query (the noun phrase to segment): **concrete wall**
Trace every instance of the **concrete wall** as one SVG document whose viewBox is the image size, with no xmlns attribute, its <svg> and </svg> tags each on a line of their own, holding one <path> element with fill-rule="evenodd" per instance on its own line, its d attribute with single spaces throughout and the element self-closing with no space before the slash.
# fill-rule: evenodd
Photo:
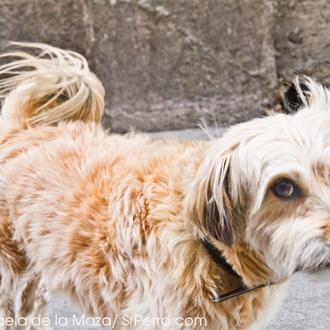
<svg viewBox="0 0 330 330">
<path fill-rule="evenodd" d="M 330 72 L 330 2 L 325 0 L 132 0 L 1 0 L 0 5 L 0 50 L 4 49 L 7 40 L 44 42 L 78 51 L 87 57 L 92 68 L 102 80 L 107 90 L 107 115 L 104 123 L 118 132 L 133 128 L 150 131 L 191 128 L 202 119 L 212 124 L 227 125 L 250 118 L 275 105 L 279 82 L 282 78 L 289 79 L 297 72 L 309 73 L 326 80 Z"/>
</svg>

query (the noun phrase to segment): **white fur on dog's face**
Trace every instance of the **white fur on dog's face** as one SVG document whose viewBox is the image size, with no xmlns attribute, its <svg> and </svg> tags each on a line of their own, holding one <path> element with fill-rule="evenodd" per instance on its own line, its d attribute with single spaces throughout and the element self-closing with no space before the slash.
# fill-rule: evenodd
<svg viewBox="0 0 330 330">
<path fill-rule="evenodd" d="M 281 114 L 270 117 L 258 119 L 235 126 L 220 140 L 215 141 L 209 157 L 196 180 L 202 186 L 203 177 L 208 177 L 209 182 L 205 182 L 207 202 L 200 214 L 212 213 L 204 224 L 203 234 L 212 236 L 231 245 L 236 242 L 243 242 L 262 255 L 267 265 L 273 272 L 275 281 L 291 275 L 297 270 L 316 270 L 330 263 L 330 100 L 330 92 L 309 79 L 308 84 L 310 92 L 309 99 L 303 99 L 304 108 L 292 116 Z M 281 199 L 274 194 L 272 187 L 282 179 L 290 179 L 301 193 L 293 198 Z"/>
<path fill-rule="evenodd" d="M 292 116 L 280 115 L 276 118 L 268 118 L 261 120 L 265 126 L 269 125 L 268 140 L 262 141 L 263 134 L 257 136 L 250 141 L 241 155 L 241 164 L 250 163 L 249 173 L 250 179 L 249 187 L 252 194 L 251 208 L 246 223 L 245 239 L 255 249 L 263 254 L 268 265 L 279 278 L 290 276 L 295 270 L 313 270 L 330 263 L 330 198 L 330 112 L 307 108 Z M 296 184 L 302 194 L 291 199 L 284 200 L 276 196 L 272 191 L 271 187 L 282 178 L 289 179 Z"/>
</svg>

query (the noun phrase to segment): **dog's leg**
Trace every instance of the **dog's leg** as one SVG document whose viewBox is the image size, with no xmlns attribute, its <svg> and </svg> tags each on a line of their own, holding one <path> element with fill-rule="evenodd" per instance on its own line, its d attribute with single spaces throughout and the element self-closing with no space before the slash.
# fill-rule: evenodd
<svg viewBox="0 0 330 330">
<path fill-rule="evenodd" d="M 44 316 L 46 301 L 44 297 L 44 291 L 40 286 L 40 282 L 39 278 L 32 270 L 18 241 L 14 240 L 13 230 L 8 216 L 5 207 L 1 207 L 2 204 L 0 199 L 0 330 L 38 330 L 42 327 L 31 325 L 33 318 L 37 318 L 42 319 Z M 16 321 L 11 325 L 11 320 Z"/>
<path fill-rule="evenodd" d="M 16 292 L 15 303 L 15 315 L 17 319 L 22 319 L 27 321 L 28 325 L 23 327 L 18 325 L 15 330 L 23 329 L 28 330 L 47 330 L 52 328 L 45 321 L 46 309 L 48 301 L 45 288 L 43 288 L 40 284 L 39 278 L 32 275 L 31 278 L 28 278 L 20 282 Z"/>
<path fill-rule="evenodd" d="M 11 284 L 10 280 L 7 275 L 6 277 L 0 270 L 0 330 L 10 330 L 13 328 L 9 325 L 11 320 L 14 320 L 15 315 L 14 314 L 14 303 L 12 299 L 12 295 Z"/>
<path fill-rule="evenodd" d="M 34 301 L 32 313 L 32 317 L 36 318 L 41 321 L 41 325 L 35 325 L 31 327 L 31 330 L 51 330 L 52 328 L 51 326 L 47 324 L 48 318 L 46 319 L 48 301 L 49 303 L 48 295 L 45 288 L 39 284 L 34 293 Z M 47 321 L 45 323 L 44 320 L 46 320 Z"/>
<path fill-rule="evenodd" d="M 16 285 L 16 284 L 19 279 L 19 274 L 24 272 L 26 268 L 25 256 L 20 252 L 16 243 L 13 239 L 13 233 L 8 214 L 3 206 L 3 202 L 0 198 L 0 330 L 11 330 L 15 328 L 14 322 L 15 318 L 15 304 L 16 288 L 20 286 Z"/>
<path fill-rule="evenodd" d="M 45 325 L 45 320 L 47 301 L 44 290 L 38 286 L 38 280 L 29 281 L 27 282 L 18 278 L 13 282 L 10 278 L 11 286 L 8 282 L 0 287 L 0 330 L 51 330 L 50 326 Z"/>
</svg>

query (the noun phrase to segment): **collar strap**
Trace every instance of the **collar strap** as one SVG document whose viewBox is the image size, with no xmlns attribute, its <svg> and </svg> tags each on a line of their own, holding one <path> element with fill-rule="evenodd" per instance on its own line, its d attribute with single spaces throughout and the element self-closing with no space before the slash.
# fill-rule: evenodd
<svg viewBox="0 0 330 330">
<path fill-rule="evenodd" d="M 227 261 L 222 252 L 213 245 L 210 241 L 204 239 L 200 240 L 211 258 L 219 267 L 223 269 L 229 274 L 239 279 L 241 283 L 241 286 L 235 289 L 220 295 L 215 296 L 210 298 L 213 303 L 219 303 L 250 292 L 269 286 L 276 284 L 272 282 L 259 285 L 255 287 L 251 288 L 246 287 L 243 282 L 242 278 L 233 268 Z"/>
<path fill-rule="evenodd" d="M 218 249 L 209 241 L 205 239 L 201 241 L 206 250 L 211 258 L 219 267 L 223 269 L 228 273 L 235 277 L 240 278 L 238 279 L 242 280 L 241 276 L 239 275 L 227 261 L 226 259 L 219 249 Z"/>
</svg>

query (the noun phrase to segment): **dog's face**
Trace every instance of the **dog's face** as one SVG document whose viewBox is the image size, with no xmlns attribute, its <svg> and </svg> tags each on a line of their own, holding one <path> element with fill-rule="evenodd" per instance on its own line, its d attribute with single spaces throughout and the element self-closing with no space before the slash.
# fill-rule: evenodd
<svg viewBox="0 0 330 330">
<path fill-rule="evenodd" d="M 255 120 L 235 126 L 222 138 L 215 141 L 213 146 L 201 167 L 188 196 L 186 205 L 189 218 L 196 224 L 200 234 L 231 245 L 242 243 L 246 244 L 254 251 L 263 255 L 265 261 L 277 279 L 289 276 L 297 270 L 316 270 L 330 263 L 330 92 L 312 81 L 307 80 L 308 91 L 297 91 L 303 108 L 294 115 L 280 114 Z"/>
</svg>

